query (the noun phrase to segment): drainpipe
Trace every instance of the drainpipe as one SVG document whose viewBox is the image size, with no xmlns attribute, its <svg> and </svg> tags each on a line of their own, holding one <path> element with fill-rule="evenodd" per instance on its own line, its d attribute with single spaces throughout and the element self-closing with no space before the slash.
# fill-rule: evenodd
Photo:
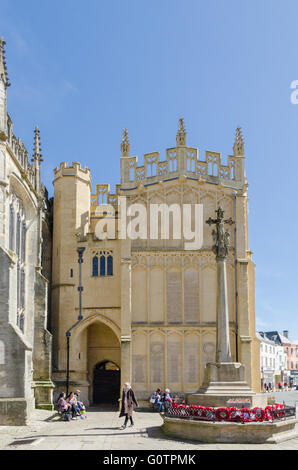
<svg viewBox="0 0 298 470">
<path fill-rule="evenodd" d="M 234 227 L 234 260 L 235 282 L 235 331 L 236 353 L 236 361 L 237 363 L 239 359 L 238 342 L 238 293 L 237 272 L 237 242 L 236 238 L 237 234 L 236 210 L 236 192 L 234 192 L 234 222 L 235 220 Z"/>
<path fill-rule="evenodd" d="M 69 375 L 70 369 L 69 365 L 70 359 L 70 344 L 71 330 L 77 326 L 81 321 L 83 319 L 82 312 L 82 294 L 83 290 L 82 283 L 82 272 L 83 254 L 84 250 L 85 252 L 85 247 L 78 247 L 77 250 L 79 256 L 78 260 L 79 266 L 79 284 L 78 288 L 79 294 L 79 313 L 78 320 L 68 329 L 66 333 L 67 347 L 67 361 L 66 384 L 66 395 L 68 395 L 69 391 Z"/>
</svg>

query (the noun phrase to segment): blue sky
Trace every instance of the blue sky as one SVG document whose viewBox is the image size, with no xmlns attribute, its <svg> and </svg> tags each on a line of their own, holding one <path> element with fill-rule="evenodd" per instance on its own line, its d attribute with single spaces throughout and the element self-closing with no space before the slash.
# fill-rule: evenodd
<svg viewBox="0 0 298 470">
<path fill-rule="evenodd" d="M 261 329 L 289 329 L 291 339 L 298 339 L 297 302 L 297 239 L 298 105 L 291 104 L 291 81 L 298 79 L 298 50 L 297 1 L 255 0 L 238 1 L 230 0 L 158 0 L 87 0 L 83 3 L 77 0 L 1 0 L 0 33 L 6 40 L 8 74 L 12 84 L 8 94 L 8 110 L 14 122 L 15 133 L 22 139 L 30 152 L 33 146 L 33 128 L 37 123 L 40 127 L 44 159 L 43 180 L 52 195 L 53 169 L 62 161 L 79 161 L 91 169 L 93 183 L 110 183 L 112 188 L 120 181 L 120 144 L 123 127 L 128 127 L 132 154 L 137 154 L 141 160 L 144 153 L 159 150 L 163 156 L 166 148 L 174 145 L 178 118 L 184 116 L 188 133 L 187 142 L 190 146 L 222 152 L 224 157 L 231 153 L 236 125 L 241 125 L 246 143 L 246 170 L 249 184 L 250 222 L 250 245 L 256 265 L 256 308 L 257 326 Z"/>
</svg>

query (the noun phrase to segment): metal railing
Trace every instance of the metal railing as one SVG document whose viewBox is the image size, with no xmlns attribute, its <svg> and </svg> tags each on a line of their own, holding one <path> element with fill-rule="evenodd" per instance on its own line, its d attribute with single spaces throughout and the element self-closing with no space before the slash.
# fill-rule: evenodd
<svg viewBox="0 0 298 470">
<path fill-rule="evenodd" d="M 289 419 L 296 418 L 296 406 L 278 405 L 267 406 L 266 408 L 256 407 L 252 409 L 231 407 L 230 408 L 222 407 L 216 408 L 191 405 L 168 405 L 165 409 L 164 417 L 177 418 L 189 420 L 196 420 L 214 422 L 234 422 L 238 423 L 267 422 L 272 422 Z"/>
</svg>

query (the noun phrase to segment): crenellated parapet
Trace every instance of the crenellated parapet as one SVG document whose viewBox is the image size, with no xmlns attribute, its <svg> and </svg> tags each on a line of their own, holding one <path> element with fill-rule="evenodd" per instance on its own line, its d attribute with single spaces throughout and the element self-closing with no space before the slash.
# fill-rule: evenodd
<svg viewBox="0 0 298 470">
<path fill-rule="evenodd" d="M 68 165 L 68 163 L 66 162 L 62 162 L 58 168 L 57 166 L 54 170 L 54 181 L 55 181 L 62 177 L 67 176 L 73 176 L 78 178 L 89 184 L 89 185 L 91 189 L 91 179 L 90 170 L 88 167 L 82 168 L 80 163 L 78 162 L 72 162 L 72 165 Z"/>
<path fill-rule="evenodd" d="M 242 137 L 240 127 L 236 132 L 236 138 L 234 146 L 234 155 L 227 156 L 227 164 L 223 164 L 221 153 L 210 151 L 205 151 L 203 160 L 199 160 L 199 152 L 197 148 L 189 147 L 186 146 L 186 133 L 183 120 L 180 117 L 178 130 L 176 138 L 177 147 L 166 149 L 165 160 L 161 160 L 159 152 L 153 152 L 144 155 L 144 165 L 138 166 L 138 156 L 130 156 L 128 152 L 122 153 L 121 162 L 121 189 L 134 189 L 142 183 L 144 186 L 184 176 L 194 180 L 203 181 L 208 183 L 219 184 L 235 189 L 241 189 L 244 185 L 246 181 L 244 167 L 244 143 Z M 128 141 L 127 131 L 125 129 L 125 137 Z"/>
</svg>

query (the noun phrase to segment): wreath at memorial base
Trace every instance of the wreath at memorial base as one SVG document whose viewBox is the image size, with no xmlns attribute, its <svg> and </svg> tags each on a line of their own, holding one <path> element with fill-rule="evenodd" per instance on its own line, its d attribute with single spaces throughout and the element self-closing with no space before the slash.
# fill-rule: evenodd
<svg viewBox="0 0 298 470">
<path fill-rule="evenodd" d="M 235 407 L 231 407 L 230 410 L 230 421 L 235 422 L 241 422 L 242 420 L 242 413 L 241 409 Z"/>
<path fill-rule="evenodd" d="M 265 410 L 259 407 L 255 407 L 252 411 L 253 411 L 255 417 L 255 421 L 260 422 L 264 421 L 266 417 L 266 413 Z"/>
<path fill-rule="evenodd" d="M 266 420 L 272 421 L 273 419 L 273 411 L 272 406 L 266 406 L 265 409 L 266 416 Z"/>
<path fill-rule="evenodd" d="M 281 418 L 285 417 L 285 410 L 284 405 L 279 404 L 275 404 L 274 407 L 275 412 L 276 410 L 275 415 L 276 417 Z"/>
<path fill-rule="evenodd" d="M 215 410 L 215 414 L 218 421 L 229 421 L 231 417 L 231 409 L 229 408 L 224 407 L 220 407 Z"/>
<path fill-rule="evenodd" d="M 220 407 L 216 409 L 212 407 L 208 407 L 197 405 L 189 405 L 173 403 L 169 410 L 175 410 L 174 414 L 183 418 L 189 416 L 193 417 L 195 419 L 211 421 L 212 420 L 231 422 L 254 422 L 273 421 L 274 417 L 281 418 L 285 416 L 285 409 L 284 405 L 276 404 L 273 406 L 266 406 L 265 409 L 258 407 L 252 409 L 244 408 L 240 409 L 235 407 Z"/>
<path fill-rule="evenodd" d="M 242 415 L 242 421 L 245 422 L 249 422 L 251 421 L 250 416 L 250 412 L 251 410 L 247 408 L 243 408 L 241 409 Z"/>
</svg>

